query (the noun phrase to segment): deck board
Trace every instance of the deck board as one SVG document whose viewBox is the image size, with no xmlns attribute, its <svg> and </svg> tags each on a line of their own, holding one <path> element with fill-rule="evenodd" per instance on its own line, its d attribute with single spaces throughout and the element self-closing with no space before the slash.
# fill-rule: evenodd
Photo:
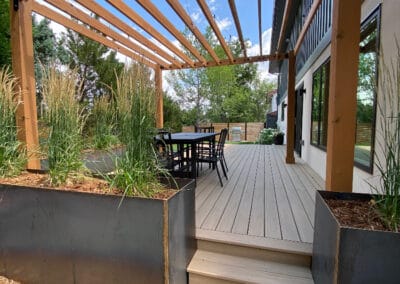
<svg viewBox="0 0 400 284">
<path fill-rule="evenodd" d="M 315 190 L 323 188 L 324 181 L 300 159 L 293 165 L 288 165 L 284 163 L 285 146 L 267 145 L 227 145 L 225 154 L 229 169 L 228 174 L 228 181 L 223 177 L 224 187 L 220 186 L 216 172 L 204 165 L 197 183 L 196 196 L 196 228 L 208 231 L 225 232 L 232 234 L 245 235 L 308 243 L 312 243 L 313 233 Z"/>
</svg>

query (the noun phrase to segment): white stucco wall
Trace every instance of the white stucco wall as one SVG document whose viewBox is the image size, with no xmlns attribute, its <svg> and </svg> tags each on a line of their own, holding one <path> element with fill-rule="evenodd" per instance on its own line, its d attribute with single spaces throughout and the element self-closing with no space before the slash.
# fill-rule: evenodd
<svg viewBox="0 0 400 284">
<path fill-rule="evenodd" d="M 311 109 L 312 91 L 312 74 L 330 57 L 330 45 L 319 57 L 304 76 L 297 82 L 297 86 L 304 84 L 305 92 L 303 100 L 303 126 L 302 137 L 304 141 L 304 145 L 302 148 L 302 159 L 306 161 L 314 171 L 316 171 L 324 180 L 326 175 L 326 152 L 310 144 Z M 361 21 L 367 18 L 374 9 L 382 2 L 381 33 L 380 37 L 382 49 L 386 59 L 392 58 L 397 55 L 397 49 L 395 43 L 395 37 L 400 42 L 400 0 L 387 0 L 383 1 L 377 0 L 365 0 L 362 7 L 362 14 Z M 378 171 L 375 166 L 373 175 L 354 166 L 353 179 L 353 192 L 371 192 L 370 187 L 368 183 L 376 184 L 379 180 L 376 175 Z M 278 126 L 282 131 L 286 131 L 286 116 L 284 121 L 280 120 L 281 105 L 278 108 Z M 382 96 L 382 92 L 378 90 L 378 104 Z M 379 122 L 379 113 L 377 120 Z M 379 138 L 377 134 L 376 140 Z"/>
</svg>

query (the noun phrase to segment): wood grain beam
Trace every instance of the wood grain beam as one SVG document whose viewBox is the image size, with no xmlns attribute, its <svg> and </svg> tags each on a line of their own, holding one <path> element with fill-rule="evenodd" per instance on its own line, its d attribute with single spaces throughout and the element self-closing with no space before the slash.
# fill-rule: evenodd
<svg viewBox="0 0 400 284">
<path fill-rule="evenodd" d="M 322 0 L 314 0 L 303 26 L 296 43 L 294 50 L 294 54 L 297 55 L 305 36 L 315 16 L 318 9 L 322 2 Z"/>
<path fill-rule="evenodd" d="M 159 58 L 147 50 L 128 39 L 129 38 L 124 37 L 108 27 L 103 24 L 98 20 L 81 11 L 73 5 L 63 0 L 45 0 L 50 4 L 73 17 L 81 22 L 86 24 L 100 32 L 105 36 L 109 37 L 118 42 L 124 46 L 136 52 L 144 57 L 149 59 L 154 62 L 162 66 L 166 67 L 171 64 Z"/>
<path fill-rule="evenodd" d="M 102 44 L 130 58 L 136 61 L 144 64 L 149 67 L 154 69 L 157 65 L 147 59 L 144 58 L 138 54 L 133 52 L 122 46 L 108 39 L 101 34 L 95 32 L 78 23 L 63 16 L 49 8 L 38 3 L 34 1 L 33 6 L 33 11 L 47 18 L 60 24 L 65 27 L 70 29 Z"/>
<path fill-rule="evenodd" d="M 178 0 L 166 0 L 175 12 L 181 19 L 196 37 L 199 41 L 204 47 L 215 61 L 219 64 L 219 59 L 217 55 L 206 39 L 197 27 L 193 22 L 190 17 L 182 6 L 179 2 Z"/>
<path fill-rule="evenodd" d="M 136 0 L 137 4 L 138 3 L 151 15 L 166 29 L 190 52 L 201 62 L 205 63 L 206 60 L 199 52 L 187 39 L 163 14 L 151 1 L 145 0 Z"/>
<path fill-rule="evenodd" d="M 243 36 L 239 18 L 238 15 L 235 3 L 235 0 L 229 0 L 229 4 L 232 15 L 234 19 L 235 25 L 238 33 L 239 39 L 243 53 L 244 57 L 247 57 L 247 53 L 245 44 Z"/>
<path fill-rule="evenodd" d="M 331 55 L 329 85 L 328 124 L 327 142 L 326 175 L 326 190 L 332 191 L 351 192 L 353 184 L 354 154 L 354 150 L 356 130 L 357 94 L 360 31 L 361 11 L 361 0 L 334 0 L 333 4 L 331 44 Z"/>
<path fill-rule="evenodd" d="M 41 170 L 39 155 L 39 140 L 37 119 L 36 94 L 34 68 L 33 40 L 32 35 L 32 1 L 19 1 L 19 7 L 16 11 L 13 5 L 13 1 L 10 1 L 10 22 L 12 61 L 13 72 L 17 80 L 16 90 L 20 96 L 21 102 L 18 106 L 16 112 L 16 122 L 18 130 L 17 136 L 26 148 L 28 156 L 27 169 L 36 170 Z"/>
<path fill-rule="evenodd" d="M 163 100 L 162 79 L 162 71 L 160 68 L 156 68 L 155 70 L 154 68 L 155 76 L 155 82 L 156 102 L 156 127 L 159 128 L 163 128 L 164 124 L 163 105 Z"/>
<path fill-rule="evenodd" d="M 135 23 L 141 28 L 153 37 L 172 52 L 176 54 L 179 57 L 185 62 L 190 65 L 194 65 L 194 61 L 187 56 L 187 55 L 174 45 L 159 32 L 143 19 L 139 14 L 134 11 L 127 5 L 123 1 L 119 0 L 106 0 L 107 2 L 127 17 L 133 22 Z"/>
<path fill-rule="evenodd" d="M 261 0 L 258 0 L 258 20 L 259 36 L 259 43 L 260 51 L 260 55 L 262 55 L 262 11 Z"/>
<path fill-rule="evenodd" d="M 294 144 L 295 136 L 294 138 L 295 130 L 295 83 L 296 71 L 295 67 L 296 63 L 296 58 L 293 51 L 289 52 L 288 72 L 288 76 L 287 99 L 287 117 L 286 140 L 286 164 L 295 164 L 294 151 Z"/>
<path fill-rule="evenodd" d="M 287 54 L 273 54 L 271 55 L 266 55 L 250 57 L 245 57 L 237 58 L 232 61 L 228 59 L 224 59 L 220 60 L 220 64 L 218 66 L 215 61 L 211 61 L 207 62 L 205 66 L 200 62 L 195 62 L 194 66 L 185 65 L 185 64 L 181 67 L 183 68 L 178 68 L 171 66 L 170 66 L 169 70 L 192 68 L 213 67 L 219 66 L 236 65 L 250 63 L 269 61 L 278 60 L 282 60 L 286 58 L 287 58 Z"/>
<path fill-rule="evenodd" d="M 292 5 L 292 0 L 286 0 L 283 18 L 282 21 L 281 28 L 279 36 L 277 48 L 276 52 L 280 53 L 283 43 L 285 40 L 285 35 L 289 17 L 289 15 Z"/>
<path fill-rule="evenodd" d="M 147 47 L 166 60 L 170 62 L 177 67 L 183 63 L 178 60 L 160 48 L 153 42 L 144 36 L 114 15 L 98 4 L 93 0 L 74 0 L 84 7 L 102 18 L 118 29 Z"/>
<path fill-rule="evenodd" d="M 223 36 L 215 21 L 211 12 L 205 0 L 197 0 L 197 2 L 208 21 L 215 34 L 218 39 L 228 58 L 231 62 L 232 64 L 234 59 L 232 53 Z"/>
</svg>

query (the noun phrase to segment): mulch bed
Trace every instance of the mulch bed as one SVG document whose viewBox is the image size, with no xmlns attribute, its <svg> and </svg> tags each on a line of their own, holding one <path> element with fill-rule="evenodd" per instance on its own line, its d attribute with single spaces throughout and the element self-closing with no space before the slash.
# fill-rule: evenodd
<svg viewBox="0 0 400 284">
<path fill-rule="evenodd" d="M 335 216 L 338 220 L 341 226 L 357 228 L 362 229 L 373 230 L 390 231 L 380 217 L 377 209 L 373 201 L 361 200 L 347 200 L 325 199 L 330 208 Z"/>
<path fill-rule="evenodd" d="M 84 176 L 83 175 L 69 180 L 66 183 L 59 186 L 54 186 L 50 184 L 49 176 L 46 174 L 40 174 L 28 172 L 24 172 L 18 176 L 6 178 L 0 178 L 0 183 L 5 184 L 25 186 L 32 187 L 46 188 L 55 190 L 68 191 L 72 191 L 90 193 L 110 195 L 122 196 L 122 191 L 115 188 L 110 188 L 109 184 L 104 180 L 96 178 Z M 165 188 L 154 195 L 152 198 L 157 199 L 167 199 L 175 193 L 176 193 L 176 190 Z"/>
</svg>

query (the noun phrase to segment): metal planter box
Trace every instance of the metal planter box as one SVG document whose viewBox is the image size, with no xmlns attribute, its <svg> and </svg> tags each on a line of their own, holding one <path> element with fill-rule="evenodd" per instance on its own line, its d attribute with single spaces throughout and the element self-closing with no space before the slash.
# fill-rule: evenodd
<svg viewBox="0 0 400 284">
<path fill-rule="evenodd" d="M 312 265 L 312 271 L 315 283 L 395 283 L 399 283 L 400 238 L 400 233 L 377 231 L 345 227 L 340 226 L 324 199 L 334 198 L 338 199 L 353 200 L 358 199 L 367 200 L 371 200 L 371 195 L 366 194 L 348 193 L 341 193 L 322 191 L 318 191 L 316 197 L 316 204 L 314 234 Z"/>
<path fill-rule="evenodd" d="M 195 233 L 195 186 L 193 180 L 177 180 L 181 189 L 173 196 L 167 200 L 160 200 L 140 198 L 125 198 L 118 209 L 121 197 L 4 185 L 0 185 L 0 274 L 23 283 L 173 283 L 187 283 L 186 268 L 196 250 Z"/>
</svg>

